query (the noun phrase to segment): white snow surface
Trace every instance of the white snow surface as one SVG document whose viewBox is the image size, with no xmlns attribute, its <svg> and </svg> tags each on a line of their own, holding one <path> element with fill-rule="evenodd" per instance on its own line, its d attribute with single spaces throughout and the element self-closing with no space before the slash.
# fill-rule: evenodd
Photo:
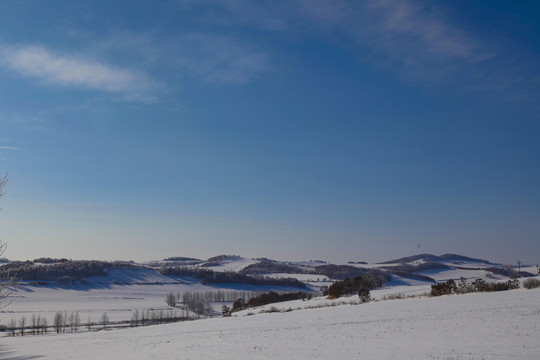
<svg viewBox="0 0 540 360">
<path fill-rule="evenodd" d="M 50 359 L 309 359 L 540 359 L 540 289 L 528 290 L 520 289 L 511 291 L 444 296 L 435 298 L 420 298 L 381 301 L 358 305 L 347 305 L 281 313 L 268 313 L 226 318 L 218 318 L 130 329 L 73 334 L 14 337 L 0 338 L 0 357 L 22 359 L 37 357 Z"/>
</svg>

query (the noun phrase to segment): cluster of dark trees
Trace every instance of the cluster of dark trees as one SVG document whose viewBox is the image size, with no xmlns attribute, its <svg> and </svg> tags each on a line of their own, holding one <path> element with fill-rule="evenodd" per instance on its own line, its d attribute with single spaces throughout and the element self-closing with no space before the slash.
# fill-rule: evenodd
<svg viewBox="0 0 540 360">
<path fill-rule="evenodd" d="M 69 284 L 82 279 L 93 276 L 107 276 L 109 268 L 133 268 L 137 266 L 129 262 L 112 262 L 89 260 L 84 260 L 74 261 L 63 259 L 58 259 L 41 258 L 36 261 L 26 261 L 24 262 L 18 261 L 7 264 L 0 267 L 0 277 L 15 278 L 19 280 L 34 281 L 58 281 L 62 284 Z"/>
<path fill-rule="evenodd" d="M 388 274 L 378 269 L 370 269 L 348 265 L 337 265 L 329 264 L 315 267 L 315 273 L 325 275 L 331 279 L 335 279 L 342 280 L 348 278 L 352 278 L 360 276 L 364 277 L 369 276 L 375 276 L 382 279 L 383 282 L 389 281 L 392 277 Z"/>
<path fill-rule="evenodd" d="M 258 274 L 281 273 L 291 274 L 308 273 L 313 273 L 313 272 L 298 266 L 291 265 L 277 262 L 273 260 L 265 259 L 261 259 L 258 263 L 252 264 L 248 266 L 241 270 L 242 273 L 247 274 Z"/>
<path fill-rule="evenodd" d="M 306 285 L 298 280 L 293 278 L 273 278 L 261 276 L 253 276 L 235 272 L 218 272 L 207 269 L 187 267 L 178 266 L 176 267 L 162 267 L 160 270 L 160 274 L 168 276 L 186 276 L 201 279 L 201 284 L 234 283 L 240 284 L 261 285 L 284 286 L 302 288 L 306 288 Z"/>
<path fill-rule="evenodd" d="M 519 288 L 520 286 L 519 280 L 515 279 L 509 280 L 502 282 L 487 282 L 484 280 L 479 278 L 471 282 L 467 282 L 466 278 L 461 278 L 459 282 L 457 283 L 452 279 L 442 283 L 431 285 L 431 296 L 438 296 L 452 294 L 462 294 L 474 292 L 482 292 L 503 291 L 515 289 Z"/>
<path fill-rule="evenodd" d="M 237 299 L 233 304 L 230 310 L 226 306 L 222 308 L 222 312 L 225 317 L 231 313 L 229 312 L 234 312 L 253 307 L 262 306 L 268 304 L 301 299 L 311 299 L 313 295 L 311 293 L 301 292 L 295 292 L 289 293 L 279 294 L 275 292 L 268 292 L 255 297 L 251 298 L 246 302 L 245 299 L 241 298 Z"/>
<path fill-rule="evenodd" d="M 348 295 L 358 294 L 362 302 L 367 302 L 371 300 L 370 291 L 375 288 L 382 286 L 385 280 L 384 275 L 373 272 L 363 275 L 365 276 L 359 276 L 352 279 L 347 278 L 343 280 L 334 283 L 322 294 L 327 296 L 331 299 L 333 299 Z"/>
</svg>

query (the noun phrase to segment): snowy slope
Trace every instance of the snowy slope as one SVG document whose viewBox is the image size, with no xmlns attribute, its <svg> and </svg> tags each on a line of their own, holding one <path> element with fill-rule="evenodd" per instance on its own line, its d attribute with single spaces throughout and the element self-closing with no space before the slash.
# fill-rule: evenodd
<svg viewBox="0 0 540 360">
<path fill-rule="evenodd" d="M 132 329 L 75 334 L 0 338 L 0 354 L 5 357 L 22 358 L 37 356 L 47 359 L 303 359 L 488 359 L 540 359 L 540 329 L 539 324 L 540 290 L 520 290 L 511 291 L 376 302 L 352 306 L 341 306 L 284 313 L 257 314 L 252 316 L 211 319 Z"/>
<path fill-rule="evenodd" d="M 216 257 L 217 258 L 223 257 L 223 259 L 215 260 L 210 259 L 206 262 L 199 264 L 200 267 L 204 267 L 205 269 L 222 272 L 228 271 L 231 272 L 238 272 L 248 266 L 259 262 L 259 260 L 246 258 L 239 256 L 235 255 L 231 255 L 227 256 L 224 255 Z"/>
</svg>

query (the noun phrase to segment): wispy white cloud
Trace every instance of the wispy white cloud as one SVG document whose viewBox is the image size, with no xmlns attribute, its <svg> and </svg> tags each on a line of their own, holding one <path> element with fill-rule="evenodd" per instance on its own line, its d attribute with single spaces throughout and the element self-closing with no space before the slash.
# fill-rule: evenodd
<svg viewBox="0 0 540 360">
<path fill-rule="evenodd" d="M 21 150 L 20 148 L 11 146 L 7 146 L 3 145 L 4 146 L 0 146 L 0 150 L 12 150 L 17 151 Z"/>
<path fill-rule="evenodd" d="M 0 44 L 0 66 L 26 77 L 37 79 L 47 84 L 93 90 L 116 94 L 120 94 L 129 100 L 141 100 L 148 99 L 150 91 L 156 88 L 156 84 L 141 73 L 117 67 L 80 56 L 76 56 L 56 53 L 41 45 L 22 45 L 17 46 Z"/>
</svg>

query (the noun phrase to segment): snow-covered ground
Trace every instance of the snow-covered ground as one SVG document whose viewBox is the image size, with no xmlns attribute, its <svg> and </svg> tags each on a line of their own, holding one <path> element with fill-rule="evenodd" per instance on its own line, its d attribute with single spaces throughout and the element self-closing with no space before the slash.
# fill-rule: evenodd
<svg viewBox="0 0 540 360">
<path fill-rule="evenodd" d="M 165 300 L 166 294 L 170 292 L 174 293 L 215 291 L 236 292 L 240 298 L 243 292 L 256 293 L 272 291 L 285 292 L 299 291 L 299 289 L 279 286 L 264 286 L 240 284 L 200 284 L 200 280 L 187 277 L 178 277 L 174 279 L 163 277 L 154 271 L 135 271 L 131 270 L 112 270 L 109 276 L 114 276 L 111 284 L 111 278 L 91 278 L 93 284 L 83 285 L 53 286 L 55 285 L 43 286 L 20 285 L 12 295 L 10 305 L 0 312 L 0 325 L 6 325 L 13 319 L 18 322 L 24 315 L 28 321 L 33 314 L 47 318 L 48 324 L 51 325 L 56 312 L 78 312 L 82 322 L 95 322 L 99 320 L 103 313 L 107 313 L 110 321 L 126 321 L 130 319 L 134 310 L 152 309 L 157 310 L 168 310 Z M 217 313 L 221 313 L 221 303 L 215 303 L 213 307 Z"/>
<path fill-rule="evenodd" d="M 347 305 L 279 313 L 265 313 L 227 318 L 219 318 L 131 329 L 74 334 L 17 337 L 0 339 L 0 357 L 23 359 L 37 357 L 48 359 L 317 359 L 347 358 L 359 359 L 540 359 L 540 289 L 530 290 L 519 289 L 511 291 L 410 299 L 380 301 L 351 306 Z"/>
</svg>

